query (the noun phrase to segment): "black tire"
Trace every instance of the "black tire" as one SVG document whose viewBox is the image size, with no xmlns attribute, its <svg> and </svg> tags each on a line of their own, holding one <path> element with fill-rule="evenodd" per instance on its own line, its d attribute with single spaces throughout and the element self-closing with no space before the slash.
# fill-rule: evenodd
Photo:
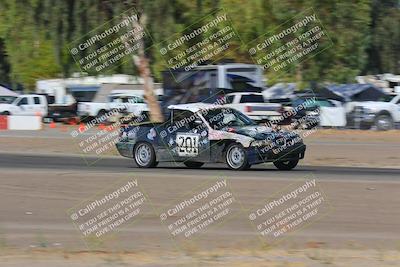
<svg viewBox="0 0 400 267">
<path fill-rule="evenodd" d="M 233 143 L 227 147 L 225 155 L 225 161 L 229 168 L 233 170 L 244 170 L 250 168 L 250 164 L 248 162 L 247 154 L 245 150 L 241 144 Z"/>
<path fill-rule="evenodd" d="M 2 111 L 2 115 L 8 116 L 12 114 L 8 111 L 4 111 L 3 113 Z"/>
<path fill-rule="evenodd" d="M 394 128 L 394 125 L 392 117 L 390 115 L 382 114 L 383 115 L 378 115 L 375 119 L 375 125 L 377 129 L 377 130 L 382 131 L 390 130 Z"/>
<path fill-rule="evenodd" d="M 370 130 L 371 129 L 371 125 L 363 123 L 360 124 L 360 129 L 363 130 Z"/>
<path fill-rule="evenodd" d="M 299 159 L 294 159 L 296 160 L 282 161 L 277 161 L 273 162 L 274 166 L 280 170 L 290 170 L 296 167 L 299 161 Z"/>
<path fill-rule="evenodd" d="M 204 164 L 203 162 L 187 161 L 185 161 L 184 164 L 186 167 L 191 168 L 199 168 L 203 166 Z"/>
<path fill-rule="evenodd" d="M 133 158 L 135 162 L 137 167 L 142 168 L 149 168 L 156 167 L 158 163 L 156 160 L 156 155 L 154 149 L 152 145 L 146 142 L 140 142 L 135 145 L 133 153 Z"/>
<path fill-rule="evenodd" d="M 100 118 L 108 113 L 104 110 L 100 110 L 97 115 L 97 116 L 95 117 Z"/>
</svg>

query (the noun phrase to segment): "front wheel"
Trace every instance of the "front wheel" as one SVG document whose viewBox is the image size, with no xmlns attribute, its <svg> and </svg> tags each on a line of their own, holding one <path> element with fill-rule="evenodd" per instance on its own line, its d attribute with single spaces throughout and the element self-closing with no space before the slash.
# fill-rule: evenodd
<svg viewBox="0 0 400 267">
<path fill-rule="evenodd" d="M 205 164 L 202 162 L 186 161 L 185 160 L 184 164 L 186 167 L 191 168 L 199 168 Z"/>
<path fill-rule="evenodd" d="M 155 152 L 151 144 L 145 142 L 141 142 L 136 145 L 134 149 L 134 160 L 136 164 L 139 168 L 148 168 L 155 167 L 157 164 L 156 159 Z"/>
<path fill-rule="evenodd" d="M 378 130 L 383 131 L 390 130 L 394 128 L 393 121 L 393 119 L 388 115 L 379 115 L 375 120 L 375 126 L 376 126 Z"/>
<path fill-rule="evenodd" d="M 280 161 L 276 161 L 272 163 L 280 170 L 290 170 L 296 167 L 299 161 L 299 159 L 294 159 L 296 160 Z"/>
<path fill-rule="evenodd" d="M 229 145 L 226 152 L 225 157 L 226 162 L 229 168 L 235 170 L 243 170 L 247 169 L 251 166 L 248 162 L 248 160 L 246 152 L 242 145 L 238 144 L 232 144 L 230 145 Z"/>
</svg>

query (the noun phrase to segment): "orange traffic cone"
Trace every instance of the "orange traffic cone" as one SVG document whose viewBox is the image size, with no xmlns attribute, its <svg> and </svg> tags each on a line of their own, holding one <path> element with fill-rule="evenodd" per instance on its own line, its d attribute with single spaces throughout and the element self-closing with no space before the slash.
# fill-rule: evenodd
<svg viewBox="0 0 400 267">
<path fill-rule="evenodd" d="M 80 123 L 79 128 L 78 126 L 78 131 L 81 133 L 85 131 L 85 124 L 84 123 Z"/>
</svg>

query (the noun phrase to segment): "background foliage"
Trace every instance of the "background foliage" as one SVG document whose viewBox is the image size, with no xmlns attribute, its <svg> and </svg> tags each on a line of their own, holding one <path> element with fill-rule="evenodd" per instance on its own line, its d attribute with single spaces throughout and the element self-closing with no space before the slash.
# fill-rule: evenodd
<svg viewBox="0 0 400 267">
<path fill-rule="evenodd" d="M 224 8 L 228 13 L 243 42 L 248 42 L 271 30 L 309 7 L 313 7 L 322 23 L 332 39 L 335 46 L 289 70 L 283 79 L 305 83 L 310 81 L 353 82 L 356 75 L 390 72 L 400 74 L 400 0 L 328 0 L 324 1 L 310 0 L 213 0 L 135 0 L 0 0 L 0 83 L 12 85 L 22 84 L 26 89 L 33 89 L 36 80 L 45 78 L 68 77 L 79 69 L 67 50 L 67 45 L 117 15 L 130 8 L 134 7 L 148 18 L 146 27 L 156 43 L 161 41 L 181 31 L 196 20 L 218 8 Z M 156 79 L 160 79 L 160 72 L 165 69 L 164 60 L 153 46 L 147 52 L 150 59 L 153 73 Z M 112 71 L 118 73 L 137 74 L 133 63 L 129 61 Z M 236 61 L 248 61 L 248 54 L 238 49 L 235 57 Z"/>
</svg>

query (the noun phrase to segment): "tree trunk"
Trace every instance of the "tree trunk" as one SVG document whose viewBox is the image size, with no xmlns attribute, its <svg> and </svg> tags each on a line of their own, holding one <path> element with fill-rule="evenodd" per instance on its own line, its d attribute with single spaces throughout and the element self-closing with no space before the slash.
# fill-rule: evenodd
<svg viewBox="0 0 400 267">
<path fill-rule="evenodd" d="M 149 65 L 149 61 L 146 57 L 144 50 L 144 41 L 142 37 L 139 41 L 138 55 L 132 55 L 132 58 L 139 71 L 140 75 L 144 82 L 144 97 L 149 108 L 150 114 L 150 120 L 155 123 L 159 122 L 163 122 L 164 119 L 161 110 L 160 106 L 154 93 L 154 86 Z M 132 29 L 139 27 L 143 28 L 144 32 L 145 19 L 146 19 L 145 15 L 141 15 L 140 24 L 137 20 L 132 21 Z M 126 40 L 124 43 L 127 50 L 130 46 L 129 44 Z"/>
</svg>

